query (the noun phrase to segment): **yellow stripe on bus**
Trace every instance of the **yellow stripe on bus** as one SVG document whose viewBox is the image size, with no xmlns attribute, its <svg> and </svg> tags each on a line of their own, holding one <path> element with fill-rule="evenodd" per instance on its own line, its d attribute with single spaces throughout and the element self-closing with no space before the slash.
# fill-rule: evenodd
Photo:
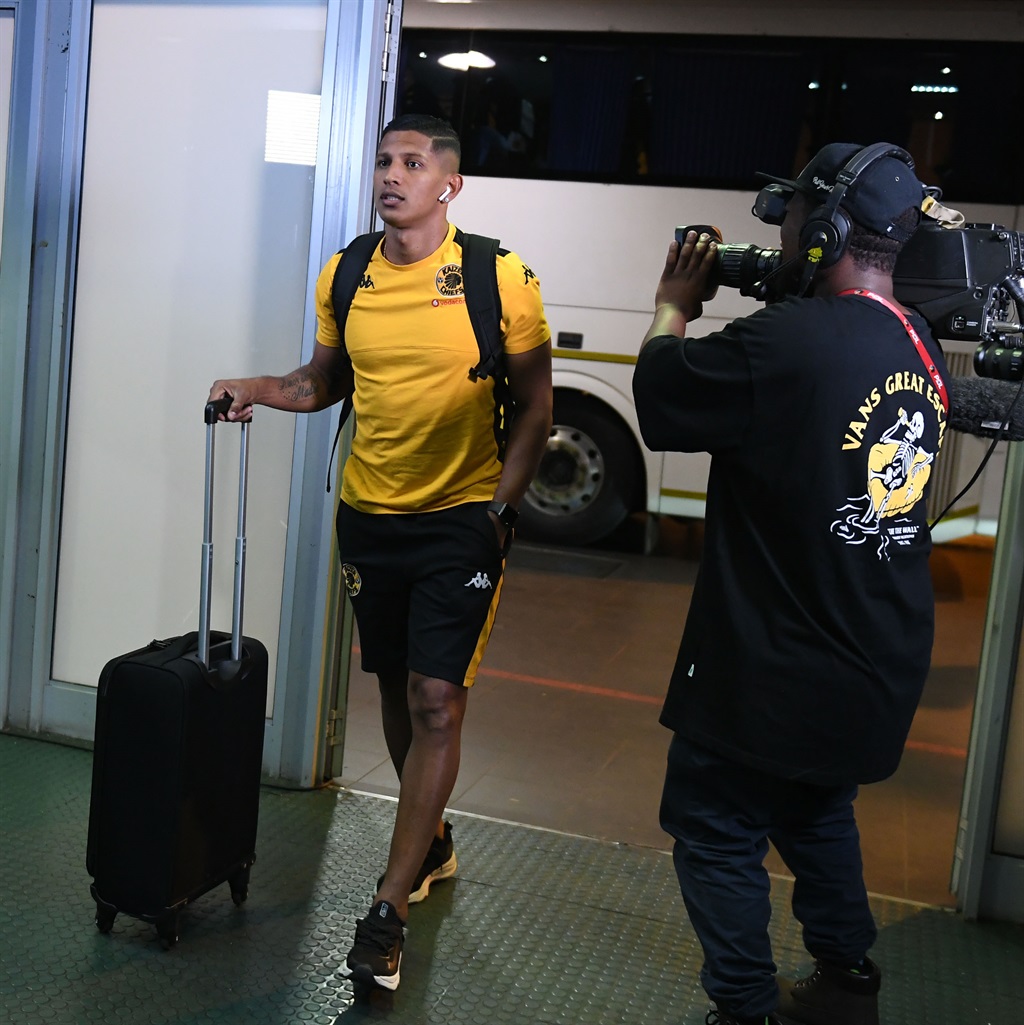
<svg viewBox="0 0 1024 1025">
<path fill-rule="evenodd" d="M 706 493 L 702 492 L 662 488 L 659 494 L 664 497 L 691 499 L 705 501 L 707 497 Z"/>
<path fill-rule="evenodd" d="M 618 363 L 622 364 L 635 365 L 637 361 L 637 355 L 589 352 L 561 349 L 557 347 L 553 347 L 551 356 L 563 358 L 588 361 Z"/>
</svg>

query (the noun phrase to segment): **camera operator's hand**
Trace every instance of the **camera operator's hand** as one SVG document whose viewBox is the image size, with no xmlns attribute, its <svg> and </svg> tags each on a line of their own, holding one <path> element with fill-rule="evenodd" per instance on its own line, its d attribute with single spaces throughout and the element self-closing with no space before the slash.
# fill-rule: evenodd
<svg viewBox="0 0 1024 1025">
<path fill-rule="evenodd" d="M 664 269 L 656 291 L 656 305 L 671 303 L 678 307 L 687 321 L 697 319 L 702 313 L 702 302 L 708 290 L 708 277 L 714 266 L 717 244 L 711 236 L 690 231 L 681 247 L 675 239 L 670 245 Z"/>
<path fill-rule="evenodd" d="M 670 245 L 664 269 L 656 290 L 656 309 L 653 323 L 644 340 L 645 345 L 650 338 L 668 334 L 684 337 L 686 324 L 702 315 L 702 302 L 708 290 L 708 277 L 715 264 L 717 244 L 706 232 L 699 235 L 691 230 L 681 246 L 675 239 Z"/>
</svg>

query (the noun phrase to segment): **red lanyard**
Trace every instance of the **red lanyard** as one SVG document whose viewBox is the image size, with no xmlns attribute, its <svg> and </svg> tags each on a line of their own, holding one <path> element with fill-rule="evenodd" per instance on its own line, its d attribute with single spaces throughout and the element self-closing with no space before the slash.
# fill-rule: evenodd
<svg viewBox="0 0 1024 1025">
<path fill-rule="evenodd" d="M 842 291 L 837 295 L 858 295 L 867 297 L 880 303 L 888 309 L 899 318 L 925 366 L 932 381 L 941 399 L 944 410 L 948 413 L 949 403 L 946 387 L 942 378 L 919 335 L 903 313 L 893 304 L 881 296 L 871 291 L 864 289 L 855 288 Z"/>
</svg>

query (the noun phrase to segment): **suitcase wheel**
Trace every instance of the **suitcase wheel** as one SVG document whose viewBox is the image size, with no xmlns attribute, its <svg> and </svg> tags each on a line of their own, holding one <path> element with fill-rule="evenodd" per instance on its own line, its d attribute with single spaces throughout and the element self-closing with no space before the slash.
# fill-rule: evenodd
<svg viewBox="0 0 1024 1025">
<path fill-rule="evenodd" d="M 175 945 L 179 939 L 178 930 L 178 916 L 176 912 L 166 915 L 155 923 L 158 935 L 162 942 L 165 949 L 169 949 Z"/>
<path fill-rule="evenodd" d="M 105 934 L 109 933 L 112 929 L 117 912 L 108 906 L 97 904 L 95 923 L 100 933 Z"/>
<path fill-rule="evenodd" d="M 250 876 L 250 864 L 241 868 L 230 877 L 228 881 L 231 892 L 231 896 L 235 905 L 239 907 L 246 901 L 248 894 L 248 887 Z"/>
<path fill-rule="evenodd" d="M 110 932 L 118 912 L 116 907 L 101 898 L 94 883 L 89 889 L 96 905 L 95 923 L 100 933 L 106 934 Z"/>
</svg>

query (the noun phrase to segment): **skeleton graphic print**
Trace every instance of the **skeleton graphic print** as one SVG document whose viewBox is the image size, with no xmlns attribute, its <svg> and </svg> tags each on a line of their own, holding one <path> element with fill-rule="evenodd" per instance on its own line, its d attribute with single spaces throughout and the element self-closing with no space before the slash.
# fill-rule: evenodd
<svg viewBox="0 0 1024 1025">
<path fill-rule="evenodd" d="M 925 414 L 919 409 L 913 412 L 901 405 L 895 420 L 881 432 L 874 443 L 866 446 L 860 443 L 869 425 L 863 421 L 851 421 L 844 449 L 854 448 L 866 452 L 864 493 L 848 499 L 837 508 L 838 517 L 831 525 L 831 531 L 847 544 L 858 545 L 877 537 L 877 553 L 880 559 L 889 559 L 891 545 L 907 546 L 913 543 L 921 527 L 908 514 L 923 497 L 937 453 L 923 446 L 926 433 Z M 932 387 L 917 375 L 896 375 L 911 385 L 906 391 L 928 397 L 928 407 L 938 413 L 942 406 L 931 400 Z M 872 412 L 880 399 L 879 390 L 874 390 L 858 413 Z M 886 380 L 885 390 L 891 395 L 894 390 L 894 378 Z M 945 422 L 940 415 L 938 442 L 940 447 Z"/>
</svg>

